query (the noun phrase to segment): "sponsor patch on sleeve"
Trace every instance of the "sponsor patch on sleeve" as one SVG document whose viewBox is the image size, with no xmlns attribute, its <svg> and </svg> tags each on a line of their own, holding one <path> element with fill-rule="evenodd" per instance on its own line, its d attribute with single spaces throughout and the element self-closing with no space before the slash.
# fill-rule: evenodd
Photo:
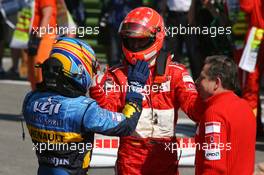
<svg viewBox="0 0 264 175">
<path fill-rule="evenodd" d="M 205 159 L 208 160 L 220 160 L 221 158 L 221 154 L 220 149 L 209 149 L 205 150 Z"/>
<path fill-rule="evenodd" d="M 169 80 L 161 84 L 161 88 L 160 86 L 162 92 L 170 92 L 171 80 Z"/>
<path fill-rule="evenodd" d="M 209 149 L 218 149 L 220 145 L 219 146 L 220 142 L 220 134 L 214 134 L 216 133 L 212 134 L 205 135 L 205 142 L 207 145 Z"/>
<path fill-rule="evenodd" d="M 194 83 L 194 82 L 191 76 L 187 74 L 185 75 L 183 75 L 183 82 L 187 83 L 188 82 Z"/>
<path fill-rule="evenodd" d="M 185 86 L 188 91 L 196 91 L 196 88 L 194 82 L 192 78 L 188 73 L 184 72 L 183 74 L 182 72 L 182 80 Z"/>
<path fill-rule="evenodd" d="M 221 123 L 219 122 L 205 122 L 205 134 L 216 133 L 220 133 L 221 125 Z"/>
<path fill-rule="evenodd" d="M 206 135 L 205 138 L 206 143 L 211 144 L 213 143 L 218 144 L 220 143 L 220 134 L 208 134 L 210 135 Z"/>
</svg>

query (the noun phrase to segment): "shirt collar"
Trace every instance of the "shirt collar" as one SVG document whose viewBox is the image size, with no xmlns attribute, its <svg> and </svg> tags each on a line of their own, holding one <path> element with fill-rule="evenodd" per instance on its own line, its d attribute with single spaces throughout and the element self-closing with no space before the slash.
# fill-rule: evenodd
<svg viewBox="0 0 264 175">
<path fill-rule="evenodd" d="M 211 105 L 223 100 L 224 99 L 226 99 L 228 97 L 233 96 L 235 95 L 233 91 L 229 90 L 224 92 L 223 92 L 212 96 L 208 98 L 205 102 L 207 106 L 211 106 Z"/>
</svg>

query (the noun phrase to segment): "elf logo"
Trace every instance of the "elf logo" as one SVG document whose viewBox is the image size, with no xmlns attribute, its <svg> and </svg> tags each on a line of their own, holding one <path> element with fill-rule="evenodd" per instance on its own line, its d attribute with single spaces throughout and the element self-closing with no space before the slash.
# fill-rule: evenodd
<svg viewBox="0 0 264 175">
<path fill-rule="evenodd" d="M 58 114 L 59 112 L 59 110 L 61 106 L 61 104 L 57 103 L 52 103 L 51 98 L 49 98 L 47 102 L 40 102 L 36 101 L 34 104 L 34 106 L 33 111 L 36 112 L 40 112 L 40 113 L 52 115 L 53 114 Z"/>
<path fill-rule="evenodd" d="M 205 150 L 205 158 L 208 160 L 220 160 L 221 158 L 220 150 L 218 149 L 207 149 L 209 150 Z"/>
</svg>

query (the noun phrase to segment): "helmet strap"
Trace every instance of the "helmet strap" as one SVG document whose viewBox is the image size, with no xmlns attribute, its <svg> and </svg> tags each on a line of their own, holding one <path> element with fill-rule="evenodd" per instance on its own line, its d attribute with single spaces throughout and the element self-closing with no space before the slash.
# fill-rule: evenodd
<svg viewBox="0 0 264 175">
<path fill-rule="evenodd" d="M 165 81 L 166 81 L 166 73 L 165 75 L 166 69 L 168 54 L 167 50 L 161 49 L 159 54 L 157 58 L 156 59 L 156 73 L 155 77 L 154 82 L 159 84 Z"/>
</svg>

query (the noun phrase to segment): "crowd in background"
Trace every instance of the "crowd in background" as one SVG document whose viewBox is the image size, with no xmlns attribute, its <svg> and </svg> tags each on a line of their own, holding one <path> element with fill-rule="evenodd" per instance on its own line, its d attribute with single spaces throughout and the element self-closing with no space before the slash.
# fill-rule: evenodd
<svg viewBox="0 0 264 175">
<path fill-rule="evenodd" d="M 232 31 L 232 35 L 225 36 L 221 35 L 212 38 L 210 35 L 182 35 L 168 36 L 165 47 L 175 55 L 175 60 L 180 62 L 187 58 L 189 59 L 190 69 L 195 80 L 198 76 L 202 66 L 204 58 L 209 55 L 218 54 L 224 54 L 233 56 L 238 61 L 241 56 L 241 48 L 243 48 L 243 41 L 245 38 L 247 30 L 247 22 L 242 19 L 243 15 L 239 9 L 239 4 L 235 4 L 235 0 L 230 6 L 228 10 L 224 1 L 216 1 L 211 5 L 206 5 L 204 0 L 193 0 L 182 1 L 166 0 L 158 1 L 154 0 L 149 2 L 146 4 L 151 6 L 163 15 L 167 28 L 171 27 L 188 26 L 201 26 L 215 27 L 236 25 L 238 23 L 239 27 L 237 27 Z M 122 56 L 120 40 L 118 34 L 118 29 L 122 20 L 130 10 L 143 5 L 147 5 L 141 0 L 134 1 L 124 0 L 115 0 L 113 1 L 105 0 L 101 2 L 101 13 L 99 19 L 100 34 L 99 34 L 97 39 L 99 44 L 109 46 L 106 50 L 108 65 L 112 66 L 121 62 Z M 11 44 L 12 34 L 15 29 L 6 24 L 6 20 L 1 13 L 0 17 L 1 25 L 1 31 L 0 53 L 3 54 L 5 46 L 10 46 L 11 48 L 10 55 L 13 61 L 12 67 L 5 72 L 2 65 L 2 61 L 0 61 L 0 74 L 3 79 L 3 73 L 15 75 L 11 77 L 16 79 L 18 75 L 18 58 L 20 54 Z M 84 3 L 80 0 L 73 1 L 65 0 L 68 10 L 71 14 L 77 26 L 86 26 L 86 21 L 87 13 L 85 10 Z M 17 26 L 15 31 L 20 29 L 22 24 L 29 32 L 30 26 L 24 21 L 21 22 L 21 12 L 23 19 L 25 16 L 25 8 L 19 12 L 17 11 L 7 15 L 8 19 L 14 24 L 21 23 L 21 26 Z M 30 22 L 31 16 L 26 16 Z M 25 77 L 23 74 L 19 76 Z M 56 3 L 60 3 L 58 0 Z M 208 0 L 207 4 L 210 4 Z"/>
</svg>

